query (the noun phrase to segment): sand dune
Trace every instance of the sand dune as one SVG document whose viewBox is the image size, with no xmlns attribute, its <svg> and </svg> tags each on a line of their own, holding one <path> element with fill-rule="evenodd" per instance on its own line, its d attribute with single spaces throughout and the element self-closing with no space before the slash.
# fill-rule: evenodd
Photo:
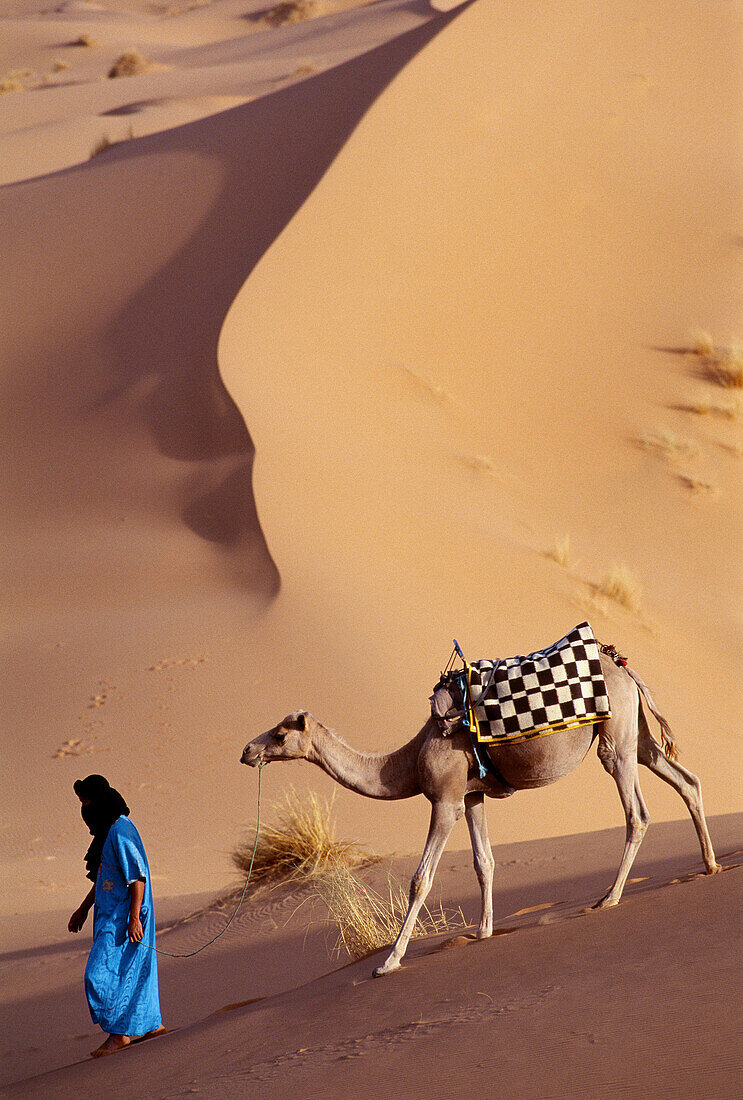
<svg viewBox="0 0 743 1100">
<path fill-rule="evenodd" d="M 724 27 L 690 4 L 684 22 L 628 6 L 597 22 L 547 4 L 526 36 L 521 6 L 478 4 L 429 21 L 350 61 L 234 110 L 116 147 L 78 168 L 4 189 L 5 335 L 6 561 L 12 672 L 6 719 L 24 753 L 4 779 L 6 797 L 58 805 L 51 834 L 38 813 L 6 828 L 4 850 L 31 895 L 73 897 L 79 822 L 63 793 L 82 767 L 107 769 L 131 795 L 171 889 L 219 888 L 237 826 L 252 813 L 253 787 L 235 761 L 247 737 L 302 704 L 364 748 L 389 749 L 419 728 L 429 690 L 456 634 L 471 655 L 522 652 L 547 644 L 588 613 L 598 633 L 631 656 L 680 736 L 687 763 L 700 772 L 711 813 L 738 805 L 736 547 L 740 533 L 735 421 L 694 417 L 677 407 L 711 387 L 696 378 L 694 362 L 657 349 L 684 345 L 688 326 L 704 321 L 723 343 L 735 325 L 733 188 L 720 192 L 717 181 L 735 166 L 737 105 L 702 91 L 682 116 L 671 111 L 687 80 L 701 80 L 713 54 L 721 81 L 733 59 Z M 497 836 L 509 838 L 614 824 L 621 809 L 596 761 L 557 787 L 497 807 Z M 698 443 L 697 471 L 711 464 L 719 498 L 689 497 L 673 468 L 636 445 L 637 436 L 666 423 Z M 378 806 L 347 797 L 339 808 L 341 823 L 384 848 L 411 826 L 423 837 L 424 806 Z M 642 590 L 641 616 L 596 594 L 603 576 L 623 560 Z M 208 657 L 190 677 L 147 673 L 161 658 Z M 656 820 L 683 812 L 673 791 L 645 783 Z M 26 858 L 31 838 L 41 837 L 55 873 L 39 875 Z M 190 809 L 203 803 L 205 778 L 223 794 L 206 827 Z M 575 558 L 565 570 L 545 554 L 567 532 Z M 80 735 L 91 756 L 52 758 Z M 104 708 L 89 708 L 102 681 L 118 688 Z M 331 789 L 323 775 L 296 769 L 297 781 Z M 193 858 L 210 851 L 206 881 Z M 268 775 L 269 800 L 287 780 Z M 614 54 L 618 35 L 627 32 L 627 53 Z M 630 73 L 645 73 L 648 95 Z"/>
<path fill-rule="evenodd" d="M 80 901 L 85 838 L 70 784 L 87 771 L 104 771 L 126 795 L 148 845 L 159 899 L 221 892 L 230 878 L 229 850 L 255 810 L 255 779 L 237 764 L 244 742 L 298 706 L 310 709 L 359 747 L 384 751 L 406 740 L 426 719 L 427 697 L 457 635 L 471 657 L 510 655 L 547 645 L 587 616 L 602 640 L 614 642 L 649 683 L 715 816 L 740 810 L 740 418 L 735 391 L 721 388 L 690 348 L 699 327 L 719 349 L 741 340 L 739 6 L 623 0 L 600 12 L 590 3 L 471 2 L 441 13 L 420 0 L 325 5 L 317 19 L 271 28 L 254 18 L 264 5 L 227 0 L 168 12 L 148 4 L 12 2 L 0 21 L 0 74 L 11 86 L 0 99 L 0 212 L 4 489 L 2 502 L 6 757 L 1 782 L 0 864 L 13 889 L 0 897 L 0 934 L 8 947 L 14 919 L 24 922 L 23 950 L 35 948 L 29 915 L 48 923 Z M 491 807 L 492 835 L 503 844 L 610 828 L 622 822 L 614 785 L 593 758 L 562 784 Z M 343 792 L 336 803 L 341 831 L 381 851 L 420 851 L 428 818 L 423 799 L 383 806 Z M 306 764 L 265 774 L 267 812 L 290 781 L 329 795 L 332 781 Z M 728 910 L 732 873 L 685 887 L 713 921 Z M 657 927 L 675 892 L 660 890 L 616 929 L 632 950 L 645 917 Z M 19 1048 L 30 1074 L 34 1003 L 26 971 L 17 971 Z M 670 788 L 642 776 L 653 822 L 680 818 L 684 808 Z M 108 80 L 112 62 L 133 45 L 159 69 Z M 305 1080 L 345 1055 L 340 1008 L 332 1054 L 321 1054 Z M 374 1001 L 372 1033 L 411 1024 Z M 578 920 L 560 925 L 558 955 L 576 957 Z M 563 1011 L 530 984 L 535 1021 Z M 165 1052 L 193 1040 L 211 1080 L 209 1042 L 182 1033 Z M 448 960 L 470 949 L 434 956 L 437 987 L 452 980 Z M 64 959 L 63 984 L 79 980 L 80 945 Z M 680 907 L 667 952 L 676 951 L 688 908 Z M 691 952 L 700 971 L 711 964 L 700 935 Z M 289 1056 L 268 1043 L 260 1056 L 267 1067 Z M 553 900 L 529 893 L 511 911 Z"/>
<path fill-rule="evenodd" d="M 163 1002 L 173 1034 L 100 1064 L 88 1060 L 39 1076 L 33 1074 L 83 1057 L 95 1037 L 78 982 L 84 952 L 77 943 L 0 958 L 6 980 L 35 966 L 23 1005 L 12 1010 L 24 1024 L 26 1051 L 3 1032 L 4 1081 L 25 1077 L 7 1094 L 63 1096 L 98 1086 L 125 1096 L 139 1096 L 145 1075 L 150 1095 L 173 1096 L 195 1091 L 211 1096 L 345 1095 L 360 1090 L 391 1098 L 403 1086 L 419 1089 L 428 1074 L 435 1073 L 437 1096 L 462 1096 L 465 1067 L 468 1095 L 491 1096 L 495 1081 L 506 1096 L 591 1095 L 732 1095 L 740 1060 L 734 1044 L 742 982 L 736 965 L 736 907 L 740 902 L 740 816 L 711 820 L 712 833 L 727 871 L 712 878 L 702 877 L 691 825 L 673 823 L 651 829 L 623 903 L 616 910 L 585 913 L 585 904 L 602 891 L 622 844 L 622 830 L 497 847 L 496 937 L 480 944 L 467 933 L 414 941 L 403 971 L 380 981 L 368 979 L 377 955 L 348 965 L 329 956 L 333 934 L 321 923 L 323 907 L 280 891 L 249 903 L 227 936 L 195 960 L 160 959 Z M 437 891 L 447 907 L 462 904 L 468 920 L 477 917 L 477 889 L 468 853 L 452 851 L 444 857 Z M 214 934 L 223 915 L 210 913 L 160 934 L 160 945 L 170 951 L 190 951 Z M 393 872 L 407 874 L 409 861 L 397 861 Z M 384 881 L 384 866 L 368 874 Z"/>
</svg>

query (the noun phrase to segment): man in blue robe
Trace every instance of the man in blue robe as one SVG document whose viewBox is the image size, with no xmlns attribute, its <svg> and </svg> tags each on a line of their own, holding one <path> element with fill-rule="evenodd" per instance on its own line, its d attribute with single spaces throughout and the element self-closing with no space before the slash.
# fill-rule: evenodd
<svg viewBox="0 0 743 1100">
<path fill-rule="evenodd" d="M 80 932 L 90 910 L 94 905 L 94 940 L 85 971 L 85 989 L 93 1021 L 109 1034 L 107 1038 L 92 1054 L 95 1058 L 122 1049 L 134 1041 L 164 1032 L 160 1011 L 155 943 L 155 925 L 149 865 L 139 833 L 129 818 L 129 810 L 123 798 L 102 776 L 92 775 L 75 783 L 74 788 L 81 802 L 81 813 L 94 838 L 86 855 L 86 865 L 94 886 L 70 919 L 68 927 L 71 932 Z"/>
</svg>

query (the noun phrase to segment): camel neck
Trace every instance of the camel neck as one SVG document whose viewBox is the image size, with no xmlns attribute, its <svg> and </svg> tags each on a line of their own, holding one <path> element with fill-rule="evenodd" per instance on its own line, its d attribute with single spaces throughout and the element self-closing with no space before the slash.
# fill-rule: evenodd
<svg viewBox="0 0 743 1100">
<path fill-rule="evenodd" d="M 407 744 L 388 754 L 375 754 L 361 753 L 349 746 L 333 731 L 318 725 L 312 738 L 312 747 L 307 759 L 321 768 L 338 783 L 366 797 L 393 800 L 411 797 L 421 792 L 416 767 L 421 744 L 427 734 L 427 725 Z"/>
</svg>

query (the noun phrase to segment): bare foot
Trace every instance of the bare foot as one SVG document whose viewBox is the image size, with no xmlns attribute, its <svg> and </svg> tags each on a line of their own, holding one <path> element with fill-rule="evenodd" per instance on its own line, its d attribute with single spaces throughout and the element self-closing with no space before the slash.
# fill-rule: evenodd
<svg viewBox="0 0 743 1100">
<path fill-rule="evenodd" d="M 143 1035 L 142 1036 L 132 1037 L 131 1042 L 138 1043 L 153 1038 L 166 1033 L 167 1031 L 166 1027 L 161 1024 L 158 1028 Z"/>
<path fill-rule="evenodd" d="M 110 1034 L 100 1047 L 91 1052 L 91 1057 L 97 1058 L 114 1053 L 127 1047 L 131 1042 L 130 1036 Z"/>
</svg>

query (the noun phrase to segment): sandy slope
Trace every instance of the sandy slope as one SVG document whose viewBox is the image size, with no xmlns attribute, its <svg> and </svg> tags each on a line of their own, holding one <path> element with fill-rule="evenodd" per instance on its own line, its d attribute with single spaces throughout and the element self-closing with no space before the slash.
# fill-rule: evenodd
<svg viewBox="0 0 743 1100">
<path fill-rule="evenodd" d="M 739 809 L 740 422 L 683 411 L 693 401 L 728 398 L 700 379 L 695 361 L 672 352 L 701 324 L 722 344 L 740 335 L 738 6 L 625 0 L 598 14 L 591 3 L 476 3 L 441 17 L 422 4 L 380 4 L 276 32 L 260 54 L 257 33 L 237 34 L 229 5 L 222 26 L 167 39 L 157 20 L 109 10 L 96 16 L 111 55 L 136 39 L 182 66 L 121 81 L 99 80 L 64 86 L 3 95 L 3 110 L 29 113 L 30 142 L 18 117 L 1 140 L 16 183 L 0 192 L 4 492 L 2 505 L 6 760 L 0 787 L 3 916 L 71 907 L 79 901 L 84 837 L 70 783 L 85 771 L 102 770 L 125 792 L 145 836 L 161 896 L 221 889 L 230 874 L 228 853 L 242 822 L 254 815 L 255 780 L 236 764 L 245 739 L 303 705 L 362 745 L 380 750 L 402 742 L 425 718 L 427 696 L 456 634 L 472 656 L 524 652 L 551 641 L 588 614 L 600 635 L 631 655 L 682 739 L 685 761 L 701 775 L 710 813 Z M 561 785 L 492 808 L 494 839 L 533 838 L 617 825 L 621 811 L 611 783 L 594 759 Z M 422 845 L 427 810 L 416 802 L 381 807 L 343 793 L 337 808 L 342 830 L 385 851 Z M 150 135 L 126 141 L 89 161 L 91 129 L 186 94 L 241 97 L 254 94 L 255 100 L 181 127 L 178 103 L 157 116 Z M 641 615 L 595 597 L 592 585 L 623 559 L 642 585 Z M 666 428 L 691 441 L 699 453 L 667 464 L 636 441 Z M 330 780 L 300 765 L 265 776 L 269 804 L 290 780 L 330 792 Z M 655 821 L 684 812 L 670 790 L 643 779 Z M 14 4 L 14 14 L 48 62 L 56 45 Z M 575 559 L 565 570 L 544 554 L 569 532 Z M 690 495 L 679 474 L 710 482 L 719 493 Z M 322 72 L 299 75 L 311 42 Z M 64 34 L 84 29 L 71 8 Z"/>
<path fill-rule="evenodd" d="M 174 1034 L 99 1064 L 89 1060 L 40 1076 L 32 1075 L 83 1058 L 95 1038 L 81 993 L 80 976 L 85 950 L 78 942 L 2 957 L 3 1077 L 18 1082 L 9 1095 L 65 1097 L 99 1089 L 122 1096 L 301 1096 L 398 1095 L 401 1085 L 415 1094 L 490 1096 L 495 1086 L 504 1096 L 734 1096 L 740 1065 L 740 815 L 712 820 L 710 827 L 726 872 L 713 878 L 697 877 L 700 864 L 690 823 L 657 825 L 649 834 L 624 900 L 617 910 L 585 913 L 584 906 L 603 890 L 621 848 L 622 830 L 497 847 L 496 939 L 479 944 L 460 935 L 414 942 L 403 971 L 379 981 L 368 980 L 376 956 L 345 967 L 327 955 L 333 936 L 320 923 L 322 907 L 281 891 L 251 901 L 227 936 L 195 960 L 160 959 L 163 1007 Z M 477 918 L 476 886 L 468 853 L 451 851 L 444 857 L 437 887 L 446 906 L 462 904 L 467 921 Z M 225 917 L 206 914 L 159 936 L 165 950 L 186 951 L 206 941 Z M 26 992 L 20 1003 L 8 1005 L 8 991 L 25 971 Z M 379 883 L 383 867 L 368 877 Z"/>
</svg>

